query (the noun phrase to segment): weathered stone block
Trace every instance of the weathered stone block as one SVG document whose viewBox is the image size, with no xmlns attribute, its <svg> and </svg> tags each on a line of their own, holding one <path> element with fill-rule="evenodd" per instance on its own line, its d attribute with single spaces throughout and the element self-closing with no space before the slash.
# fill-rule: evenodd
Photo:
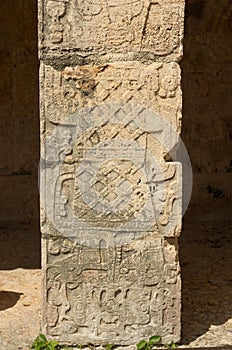
<svg viewBox="0 0 232 350">
<path fill-rule="evenodd" d="M 119 0 L 115 1 L 97 0 L 83 0 L 79 1 L 71 0 L 40 0 L 39 10 L 40 26 L 40 44 L 41 56 L 54 59 L 54 57 L 66 59 L 71 57 L 70 54 L 74 54 L 79 61 L 84 59 L 87 62 L 95 62 L 100 61 L 109 62 L 109 59 L 118 60 L 152 60 L 156 58 L 163 60 L 175 61 L 180 59 L 182 54 L 182 42 L 184 23 L 184 0 L 160 0 L 155 2 L 144 0 Z"/>
<path fill-rule="evenodd" d="M 41 94 L 43 94 L 44 102 L 42 117 L 46 117 L 47 123 L 47 130 L 53 124 L 58 124 L 65 120 L 67 116 L 85 107 L 109 103 L 131 103 L 150 109 L 160 116 L 168 124 L 164 126 L 166 131 L 170 127 L 179 134 L 181 129 L 181 119 L 182 97 L 180 84 L 181 78 L 179 65 L 176 63 L 154 63 L 149 65 L 141 64 L 138 62 L 122 62 L 118 63 L 111 63 L 99 66 L 86 66 L 68 67 L 59 71 L 50 66 L 41 65 L 41 80 L 43 87 Z M 167 135 L 168 139 L 174 133 Z"/>
<path fill-rule="evenodd" d="M 41 193 L 47 219 L 43 229 L 45 233 L 53 232 L 53 228 L 66 236 L 74 237 L 78 236 L 82 243 L 97 244 L 103 237 L 109 245 L 120 245 L 136 238 L 141 234 L 151 231 L 157 235 L 168 237 L 179 236 L 181 223 L 181 167 L 180 163 L 165 162 L 163 157 L 168 150 L 163 143 L 167 135 L 165 128 L 162 129 L 162 121 L 149 111 L 148 112 L 141 107 L 130 105 L 111 104 L 81 111 L 66 119 L 50 133 L 45 136 L 43 148 L 44 159 L 41 163 L 42 186 Z M 150 116 L 154 122 L 153 131 L 148 129 L 151 124 Z"/>
<path fill-rule="evenodd" d="M 145 240 L 137 240 L 130 244 L 114 247 L 105 248 L 103 240 L 99 242 L 99 246 L 91 247 L 85 247 L 73 241 L 58 237 L 54 237 L 44 241 L 45 248 L 48 252 L 46 268 L 46 274 L 44 278 L 44 294 L 45 310 L 43 323 L 45 332 L 51 336 L 66 344 L 90 343 L 99 344 L 110 343 L 127 345 L 134 343 L 153 334 L 162 334 L 164 342 L 178 341 L 180 336 L 180 272 L 177 254 L 177 245 L 175 240 L 165 241 L 161 238 L 153 238 L 148 235 Z"/>
</svg>

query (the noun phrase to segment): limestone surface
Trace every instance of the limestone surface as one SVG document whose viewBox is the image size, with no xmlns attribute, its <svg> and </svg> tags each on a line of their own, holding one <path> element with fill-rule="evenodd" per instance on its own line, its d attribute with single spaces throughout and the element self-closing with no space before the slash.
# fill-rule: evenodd
<svg viewBox="0 0 232 350">
<path fill-rule="evenodd" d="M 87 247 L 66 239 L 54 237 L 45 241 L 48 252 L 46 278 L 44 285 L 46 306 L 46 312 L 43 322 L 46 327 L 46 333 L 66 344 L 90 343 L 97 344 L 106 344 L 110 341 L 115 344 L 133 344 L 142 338 L 158 332 L 164 334 L 163 341 L 171 342 L 172 339 L 178 340 L 180 329 L 179 323 L 180 313 L 180 273 L 177 258 L 177 247 L 174 241 L 169 244 L 160 238 L 148 238 L 142 241 L 138 240 L 131 244 L 109 248 L 99 247 Z"/>
<path fill-rule="evenodd" d="M 111 339 L 114 343 L 126 345 L 155 333 L 163 335 L 163 341 L 170 342 L 180 338 L 180 272 L 177 254 L 178 250 L 176 238 L 180 233 L 181 225 L 181 167 L 179 163 L 165 162 L 163 156 L 166 150 L 162 142 L 168 135 L 165 129 L 166 124 L 152 113 L 134 105 L 108 104 L 77 113 L 62 121 L 51 131 L 47 121 L 43 149 L 45 159 L 41 168 L 42 184 L 42 222 L 44 261 L 44 329 L 46 333 L 56 337 L 64 343 L 74 344 L 79 341 L 86 343 L 105 344 Z"/>
<path fill-rule="evenodd" d="M 178 253 L 178 237 L 181 231 L 182 203 L 182 169 L 180 163 L 171 161 L 169 152 L 177 146 L 181 127 L 181 109 L 182 103 L 179 61 L 182 55 L 182 46 L 184 11 L 184 0 L 173 0 L 152 2 L 145 0 L 109 1 L 103 0 L 41 0 L 39 4 L 41 67 L 40 71 L 41 151 L 41 223 L 43 239 L 43 332 L 65 344 L 75 345 L 79 343 L 101 345 L 109 343 L 129 345 L 156 334 L 161 335 L 164 343 L 177 342 L 180 338 L 181 283 Z"/>
<path fill-rule="evenodd" d="M 70 67 L 68 66 L 61 70 L 57 70 L 50 66 L 42 64 L 40 71 L 40 78 L 42 85 L 41 97 L 45 99 L 44 108 L 41 109 L 41 117 L 47 121 L 47 129 L 52 127 L 52 125 L 64 122 L 68 116 L 85 107 L 89 107 L 109 103 L 131 103 L 150 109 L 160 116 L 163 120 L 167 122 L 166 129 L 170 126 L 179 133 L 181 129 L 181 117 L 182 97 L 180 84 L 181 80 L 180 68 L 178 64 L 174 62 L 164 63 L 154 63 L 147 65 L 134 61 L 129 62 L 121 62 L 113 63 L 97 66 L 80 66 Z"/>
<path fill-rule="evenodd" d="M 138 59 L 142 60 L 153 59 L 159 56 L 161 60 L 179 60 L 182 54 L 182 42 L 184 22 L 184 0 L 161 0 L 154 2 L 147 0 L 119 0 L 115 1 L 109 0 L 83 0 L 79 1 L 71 0 L 40 0 L 39 9 L 40 28 L 41 32 L 40 37 L 40 49 L 43 57 L 61 57 L 75 54 L 81 59 L 85 59 L 95 62 L 97 57 L 102 59 L 107 62 L 111 59 L 119 58 L 125 60 Z"/>
</svg>

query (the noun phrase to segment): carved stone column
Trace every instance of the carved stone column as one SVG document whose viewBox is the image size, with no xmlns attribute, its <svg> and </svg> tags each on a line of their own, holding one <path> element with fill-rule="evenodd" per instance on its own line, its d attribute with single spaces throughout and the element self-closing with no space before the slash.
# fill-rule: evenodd
<svg viewBox="0 0 232 350">
<path fill-rule="evenodd" d="M 133 344 L 144 338 L 157 334 L 162 336 L 163 343 L 180 340 L 181 282 L 178 258 L 178 237 L 181 231 L 182 170 L 180 163 L 167 161 L 169 151 L 176 145 L 181 128 L 181 93 L 179 60 L 182 56 L 182 48 L 184 13 L 184 0 L 39 0 L 41 112 L 41 223 L 43 238 L 43 332 L 65 344 L 91 343 L 100 344 Z"/>
</svg>

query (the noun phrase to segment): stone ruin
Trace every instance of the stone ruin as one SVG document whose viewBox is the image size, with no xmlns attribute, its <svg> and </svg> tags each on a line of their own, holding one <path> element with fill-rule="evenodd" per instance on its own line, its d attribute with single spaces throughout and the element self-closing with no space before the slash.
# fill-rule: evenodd
<svg viewBox="0 0 232 350">
<path fill-rule="evenodd" d="M 184 0 L 39 0 L 40 96 L 41 128 L 41 219 L 43 254 L 43 332 L 65 344 L 104 344 L 111 343 L 125 345 L 134 344 L 143 338 L 160 334 L 163 343 L 180 341 L 181 281 L 178 254 L 178 238 L 181 232 L 182 208 L 182 169 L 180 163 L 171 161 L 168 155 L 178 142 L 178 136 L 181 131 L 181 111 L 182 105 L 180 68 L 178 63 L 181 59 L 184 22 Z"/>
</svg>

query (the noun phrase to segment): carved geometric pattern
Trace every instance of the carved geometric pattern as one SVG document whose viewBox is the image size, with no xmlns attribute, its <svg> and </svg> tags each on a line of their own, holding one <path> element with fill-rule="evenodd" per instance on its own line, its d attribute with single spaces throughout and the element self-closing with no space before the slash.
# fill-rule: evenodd
<svg viewBox="0 0 232 350">
<path fill-rule="evenodd" d="M 54 135 L 47 136 L 48 140 L 45 144 L 45 150 L 46 166 L 43 174 L 45 186 L 45 192 L 49 194 L 44 204 L 47 217 L 62 234 L 71 237 L 75 236 L 79 238 L 80 242 L 92 239 L 94 244 L 94 236 L 97 241 L 102 237 L 107 238 L 107 244 L 112 245 L 128 241 L 130 234 L 133 240 L 136 235 L 152 230 L 154 234 L 169 237 L 179 236 L 181 224 L 181 168 L 179 163 L 168 163 L 164 162 L 164 156 L 168 151 L 161 142 L 170 135 L 170 129 L 162 129 L 162 119 L 156 117 L 142 108 L 131 105 L 123 105 L 113 104 L 96 107 L 73 115 L 57 128 Z M 153 130 L 149 132 L 149 126 L 154 122 Z M 139 128 L 139 123 L 144 129 Z"/>
<path fill-rule="evenodd" d="M 87 66 L 67 67 L 60 71 L 56 70 L 50 66 L 41 66 L 41 79 L 43 79 L 44 98 L 46 98 L 45 108 L 44 113 L 47 120 L 54 124 L 59 124 L 71 114 L 84 107 L 110 103 L 133 103 L 151 109 L 157 113 L 172 126 L 174 130 L 180 132 L 181 122 L 181 108 L 182 102 L 181 97 L 180 78 L 180 69 L 178 63 L 153 63 L 149 65 L 143 65 L 137 62 L 129 62 L 125 63 L 117 63 L 100 66 Z"/>
<path fill-rule="evenodd" d="M 181 168 L 179 163 L 165 162 L 164 157 L 172 141 L 174 146 L 176 141 L 164 119 L 141 106 L 125 103 L 106 103 L 99 106 L 93 106 L 79 111 L 60 121 L 56 126 L 47 119 L 43 138 L 44 142 L 42 151 L 45 157 L 44 181 L 45 185 L 45 213 L 42 226 L 44 234 L 44 250 L 46 254 L 44 265 L 44 291 L 44 332 L 64 343 L 70 344 L 91 342 L 101 344 L 111 341 L 118 344 L 130 344 L 152 334 L 162 334 L 163 340 L 168 342 L 180 340 L 180 274 L 177 253 L 176 237 L 180 234 L 181 222 Z M 51 93 L 46 84 L 47 104 L 44 110 L 49 109 L 49 97 Z M 175 98 L 166 94 L 164 98 Z M 169 237 L 169 241 L 165 241 L 163 237 Z M 165 147 L 164 140 L 169 140 Z"/>
</svg>

